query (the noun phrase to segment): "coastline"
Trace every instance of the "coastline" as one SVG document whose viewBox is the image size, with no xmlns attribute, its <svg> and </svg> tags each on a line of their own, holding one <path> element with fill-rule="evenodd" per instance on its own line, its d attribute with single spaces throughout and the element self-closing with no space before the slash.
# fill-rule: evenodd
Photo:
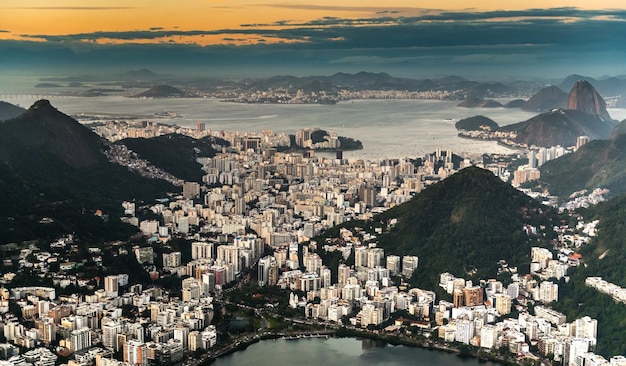
<svg viewBox="0 0 626 366">
<path fill-rule="evenodd" d="M 495 141 L 498 145 L 503 146 L 510 149 L 515 150 L 522 152 L 525 151 L 525 148 L 521 146 L 514 145 L 508 144 L 500 139 L 494 138 L 490 138 L 474 137 L 466 135 L 460 132 L 456 134 L 460 138 L 477 141 Z"/>
<path fill-rule="evenodd" d="M 466 352 L 457 347 L 451 346 L 431 340 L 421 340 L 409 339 L 396 335 L 375 333 L 368 331 L 364 331 L 342 327 L 343 328 L 325 330 L 311 331 L 300 331 L 285 333 L 271 333 L 263 334 L 249 338 L 244 336 L 244 340 L 239 339 L 226 345 L 216 352 L 208 352 L 202 356 L 199 360 L 190 359 L 183 365 L 196 366 L 210 365 L 218 359 L 246 349 L 250 346 L 261 341 L 281 339 L 292 339 L 296 340 L 317 337 L 349 338 L 360 339 L 369 339 L 384 342 L 391 345 L 410 347 L 453 354 L 462 359 L 469 358 L 475 359 L 481 362 L 492 362 L 504 365 L 519 365 L 519 363 L 491 353 L 483 352 Z"/>
</svg>

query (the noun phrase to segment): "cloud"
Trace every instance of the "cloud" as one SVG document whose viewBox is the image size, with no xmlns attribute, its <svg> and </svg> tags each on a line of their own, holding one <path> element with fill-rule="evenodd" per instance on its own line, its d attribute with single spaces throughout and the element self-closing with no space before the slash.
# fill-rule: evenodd
<svg viewBox="0 0 626 366">
<path fill-rule="evenodd" d="M 423 69 L 457 69 L 488 70 L 489 66 L 505 69 L 508 65 L 522 70 L 540 65 L 549 66 L 561 72 L 563 64 L 616 69 L 626 63 L 626 50 L 622 45 L 626 27 L 626 10 L 581 10 L 572 8 L 479 12 L 432 12 L 410 18 L 384 11 L 379 17 L 355 18 L 324 17 L 310 22 L 296 24 L 290 20 L 282 20 L 266 25 L 248 25 L 235 29 L 205 30 L 190 30 L 154 28 L 127 32 L 100 32 L 60 35 L 31 34 L 22 36 L 41 42 L 0 41 L 0 66 L 43 63 L 62 65 L 129 65 L 142 68 L 148 63 L 179 66 L 185 69 L 202 68 L 237 68 L 244 70 L 260 66 L 283 73 L 291 67 L 313 70 L 345 70 L 353 68 L 381 70 L 391 65 L 408 73 Z M 212 45 L 197 43 L 204 38 L 228 44 Z"/>
<path fill-rule="evenodd" d="M 109 6 L 111 7 L 103 6 L 47 6 L 45 7 L 13 7 L 8 9 L 29 10 L 65 10 L 63 11 L 72 10 L 124 10 L 133 9 L 136 7 L 129 7 Z"/>
</svg>

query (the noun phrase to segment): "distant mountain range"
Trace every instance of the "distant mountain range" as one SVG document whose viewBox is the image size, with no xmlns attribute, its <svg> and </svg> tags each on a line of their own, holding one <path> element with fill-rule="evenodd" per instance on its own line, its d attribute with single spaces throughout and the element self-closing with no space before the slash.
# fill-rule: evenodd
<svg viewBox="0 0 626 366">
<path fill-rule="evenodd" d="M 253 90 L 288 89 L 310 91 L 325 91 L 330 92 L 342 89 L 361 90 L 386 90 L 419 91 L 454 90 L 458 94 L 457 99 L 467 93 L 478 97 L 491 96 L 511 92 L 515 88 L 501 83 L 486 83 L 468 80 L 460 77 L 452 76 L 439 79 L 424 79 L 420 80 L 394 77 L 386 73 L 378 73 L 360 72 L 355 74 L 337 73 L 330 76 L 309 76 L 305 77 L 283 76 L 276 76 L 266 79 L 247 82 L 243 89 Z"/>
<path fill-rule="evenodd" d="M 497 123 L 482 116 L 478 116 L 462 120 L 455 125 L 457 129 L 469 131 L 484 130 L 481 126 L 489 126 L 489 131 L 513 132 L 516 136 L 511 139 L 514 143 L 532 146 L 548 147 L 559 145 L 567 147 L 575 145 L 578 136 L 587 136 L 593 139 L 605 139 L 610 137 L 617 122 L 612 119 L 607 111 L 605 102 L 591 84 L 585 81 L 578 81 L 572 88 L 569 94 L 565 94 L 556 87 L 550 87 L 542 89 L 525 103 L 521 108 L 532 110 L 549 110 L 525 121 L 505 126 L 499 127 Z M 553 108 L 557 106 L 564 108 Z"/>
<path fill-rule="evenodd" d="M 174 87 L 170 85 L 160 84 L 162 85 L 155 85 L 143 92 L 134 95 L 134 97 L 143 98 L 158 98 L 189 97 L 197 97 L 197 95 L 182 90 L 178 88 Z"/>
<path fill-rule="evenodd" d="M 626 95 L 626 79 L 619 77 L 612 77 L 597 79 L 575 74 L 565 78 L 559 86 L 562 90 L 568 90 L 572 88 L 577 81 L 586 81 L 593 85 L 600 94 L 606 96 L 622 96 Z"/>
<path fill-rule="evenodd" d="M 500 128 L 501 131 L 513 131 L 518 134 L 513 141 L 524 144 L 547 147 L 559 145 L 564 146 L 573 146 L 579 136 L 588 136 L 592 139 L 606 139 L 611 135 L 613 128 L 617 125 L 617 121 L 612 120 L 606 109 L 606 104 L 603 99 L 590 83 L 586 81 L 578 81 L 572 88 L 566 99 L 566 109 L 553 109 L 523 122 L 506 126 Z M 549 90 L 543 89 L 540 94 L 553 101 L 558 100 L 561 104 L 562 96 L 553 88 Z"/>
<path fill-rule="evenodd" d="M 8 120 L 9 119 L 14 118 L 25 112 L 25 109 L 3 101 L 0 101 L 0 121 Z"/>
<path fill-rule="evenodd" d="M 556 86 L 548 86 L 535 93 L 532 97 L 521 106 L 521 109 L 533 112 L 544 112 L 553 109 L 559 109 L 566 108 L 568 99 L 568 94 L 563 91 Z M 570 90 L 573 86 L 569 88 Z"/>
<path fill-rule="evenodd" d="M 0 205 L 3 209 L 0 215 L 0 243 L 38 238 L 53 237 L 69 232 L 75 232 L 84 238 L 96 241 L 114 238 L 128 238 L 136 229 L 121 223 L 117 218 L 122 215 L 121 200 L 152 200 L 176 189 L 165 181 L 144 178 L 119 165 L 109 162 L 103 151 L 108 149 L 108 142 L 70 117 L 58 111 L 47 100 L 39 100 L 20 116 L 0 123 Z M 98 209 L 111 219 L 105 220 L 94 214 Z M 43 217 L 51 219 L 42 224 Z"/>
</svg>

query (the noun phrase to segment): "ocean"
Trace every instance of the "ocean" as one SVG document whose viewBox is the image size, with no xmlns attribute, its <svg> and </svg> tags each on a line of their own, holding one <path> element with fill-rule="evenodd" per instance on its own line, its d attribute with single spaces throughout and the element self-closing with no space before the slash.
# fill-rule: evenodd
<svg viewBox="0 0 626 366">
<path fill-rule="evenodd" d="M 210 98 L 187 98 L 141 99 L 118 96 L 96 97 L 70 97 L 46 96 L 57 109 L 69 115 L 100 114 L 115 118 L 131 115 L 140 119 L 160 122 L 195 128 L 198 122 L 204 122 L 207 129 L 248 132 L 259 132 L 266 130 L 293 134 L 298 128 L 317 127 L 335 132 L 339 135 L 360 140 L 364 146 L 363 150 L 344 152 L 344 158 L 377 160 L 408 157 L 415 158 L 434 151 L 438 148 L 445 150 L 449 149 L 461 156 L 486 153 L 506 154 L 514 151 L 495 142 L 471 140 L 458 137 L 454 125 L 458 120 L 477 115 L 489 117 L 502 126 L 527 120 L 536 114 L 516 109 L 494 108 L 477 108 L 473 109 L 458 107 L 456 101 L 420 100 L 358 100 L 342 102 L 335 105 L 319 105 L 247 104 L 224 102 Z M 4 95 L 2 100 L 28 108 L 38 97 L 33 95 L 17 98 Z M 610 113 L 613 118 L 621 120 L 626 118 L 626 109 L 611 109 Z M 177 114 L 179 118 L 157 118 L 155 114 L 166 112 Z"/>
</svg>

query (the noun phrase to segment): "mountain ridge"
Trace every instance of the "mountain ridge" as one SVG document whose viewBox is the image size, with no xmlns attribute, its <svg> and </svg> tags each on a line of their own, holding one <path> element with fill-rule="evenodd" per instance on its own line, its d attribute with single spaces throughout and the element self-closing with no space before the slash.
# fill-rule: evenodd
<svg viewBox="0 0 626 366">
<path fill-rule="evenodd" d="M 420 256 L 420 265 L 413 278 L 419 282 L 421 276 L 427 277 L 431 286 L 436 285 L 438 273 L 449 272 L 457 276 L 487 278 L 495 276 L 498 266 L 498 261 L 504 260 L 511 265 L 518 266 L 529 262 L 530 239 L 523 231 L 524 224 L 533 223 L 531 217 L 542 214 L 550 210 L 485 170 L 475 167 L 469 167 L 459 171 L 446 179 L 427 188 L 414 197 L 411 201 L 386 211 L 372 220 L 385 220 L 398 219 L 398 225 L 385 235 L 378 238 L 380 244 L 386 251 L 399 255 L 410 254 Z M 441 257 L 441 253 L 447 253 L 446 258 Z"/>
<path fill-rule="evenodd" d="M 95 242 L 114 239 L 126 239 L 138 230 L 116 219 L 124 214 L 120 204 L 124 200 L 150 200 L 160 197 L 176 189 L 164 180 L 144 178 L 122 166 L 109 161 L 104 152 L 108 147 L 107 142 L 85 126 L 54 108 L 47 99 L 36 102 L 25 112 L 16 118 L 0 123 L 0 191 L 4 193 L 0 197 L 0 243 L 15 242 L 34 239 L 51 238 L 73 232 L 84 238 Z M 107 222 L 93 214 L 97 209 L 111 218 Z M 40 223 L 43 218 L 50 218 L 53 223 L 46 224 Z"/>
</svg>

